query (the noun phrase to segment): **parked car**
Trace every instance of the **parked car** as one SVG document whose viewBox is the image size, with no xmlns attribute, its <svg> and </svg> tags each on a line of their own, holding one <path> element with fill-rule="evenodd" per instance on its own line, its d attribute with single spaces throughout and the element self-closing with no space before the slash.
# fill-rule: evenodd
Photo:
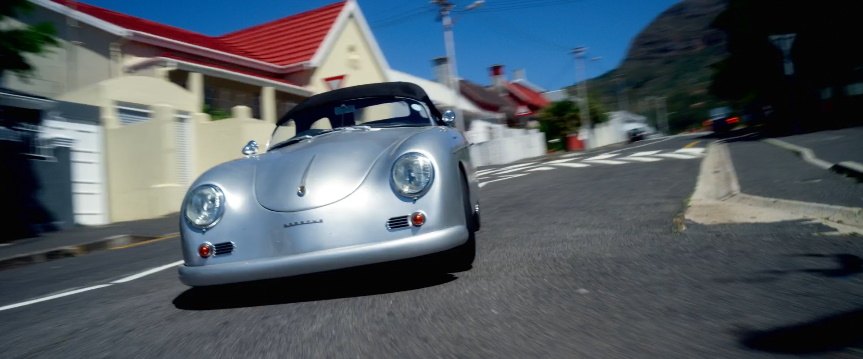
<svg viewBox="0 0 863 359">
<path fill-rule="evenodd" d="M 258 153 L 257 143 L 251 142 L 242 150 L 246 157 L 213 167 L 193 183 L 182 204 L 180 227 L 184 265 L 179 268 L 180 281 L 191 286 L 205 286 L 299 275 L 424 256 L 434 258 L 435 271 L 456 271 L 470 268 L 475 256 L 475 232 L 480 228 L 478 187 L 468 153 L 468 143 L 461 132 L 453 127 L 455 116 L 450 110 L 442 114 L 420 87 L 411 83 L 397 82 L 363 85 L 340 89 L 313 96 L 299 104 L 278 121 L 265 153 Z"/>
<path fill-rule="evenodd" d="M 714 134 L 722 136 L 729 132 L 740 123 L 740 118 L 734 115 L 730 108 L 726 106 L 711 109 L 709 113 L 709 119 L 704 122 L 704 126 L 710 129 Z"/>
<path fill-rule="evenodd" d="M 644 140 L 647 133 L 645 129 L 643 128 L 633 128 L 627 131 L 628 142 L 631 143 L 638 141 Z"/>
</svg>

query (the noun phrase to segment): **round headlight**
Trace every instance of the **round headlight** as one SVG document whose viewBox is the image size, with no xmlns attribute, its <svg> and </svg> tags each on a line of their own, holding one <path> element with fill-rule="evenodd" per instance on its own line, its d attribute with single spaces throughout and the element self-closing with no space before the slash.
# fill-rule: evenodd
<svg viewBox="0 0 863 359">
<path fill-rule="evenodd" d="M 431 161 L 424 155 L 417 153 L 408 153 L 399 157 L 395 162 L 392 169 L 392 178 L 396 191 L 402 195 L 412 197 L 418 197 L 426 190 L 432 181 L 434 176 L 434 168 Z"/>
<path fill-rule="evenodd" d="M 214 225 L 221 217 L 224 211 L 225 202 L 225 198 L 222 190 L 213 185 L 201 185 L 192 190 L 186 197 L 185 208 L 184 214 L 189 223 L 199 228 L 208 228 Z"/>
</svg>

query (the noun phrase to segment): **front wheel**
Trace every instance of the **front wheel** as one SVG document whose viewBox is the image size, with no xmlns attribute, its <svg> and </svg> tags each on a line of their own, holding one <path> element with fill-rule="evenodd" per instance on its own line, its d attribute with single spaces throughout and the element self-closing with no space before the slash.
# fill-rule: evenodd
<svg viewBox="0 0 863 359">
<path fill-rule="evenodd" d="M 447 268 L 450 268 L 455 271 L 461 271 L 470 269 L 475 258 L 476 254 L 476 249 L 475 232 L 477 226 L 470 200 L 469 188 L 466 179 L 462 175 L 462 198 L 465 222 L 465 226 L 468 232 L 468 238 L 465 243 L 447 251 L 444 259 Z"/>
</svg>

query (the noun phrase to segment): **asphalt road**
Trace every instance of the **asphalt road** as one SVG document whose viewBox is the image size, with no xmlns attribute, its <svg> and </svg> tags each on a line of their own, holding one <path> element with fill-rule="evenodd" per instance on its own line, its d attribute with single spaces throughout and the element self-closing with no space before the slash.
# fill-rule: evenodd
<svg viewBox="0 0 863 359">
<path fill-rule="evenodd" d="M 689 136 L 646 142 L 570 157 L 559 157 L 483 169 L 482 206 L 483 229 L 478 234 L 478 258 L 472 270 L 450 274 L 428 274 L 409 264 L 384 265 L 299 278 L 268 281 L 213 290 L 190 289 L 179 282 L 174 268 L 126 281 L 127 276 L 180 260 L 178 239 L 171 239 L 148 245 L 44 263 L 0 272 L 0 306 L 79 288 L 92 290 L 0 311 L 0 346 L 3 358 L 52 357 L 144 357 L 148 358 L 243 357 L 494 357 L 627 358 L 760 357 L 791 353 L 831 357 L 863 357 L 863 243 L 860 238 L 824 235 L 826 228 L 805 223 L 705 226 L 689 224 L 684 232 L 675 231 L 674 221 L 683 210 L 696 182 L 700 160 L 697 151 L 710 141 Z M 624 160 L 635 156 L 659 160 Z"/>
</svg>

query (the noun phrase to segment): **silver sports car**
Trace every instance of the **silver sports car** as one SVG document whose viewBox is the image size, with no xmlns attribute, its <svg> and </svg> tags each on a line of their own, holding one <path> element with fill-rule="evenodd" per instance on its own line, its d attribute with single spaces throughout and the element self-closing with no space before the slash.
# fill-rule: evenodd
<svg viewBox="0 0 863 359">
<path fill-rule="evenodd" d="M 434 259 L 434 270 L 456 271 L 470 268 L 475 256 L 474 232 L 480 229 L 478 187 L 468 153 L 468 143 L 462 133 L 453 127 L 454 116 L 451 111 L 441 114 L 421 88 L 413 83 L 396 82 L 364 85 L 335 90 L 311 97 L 299 104 L 279 120 L 264 154 L 258 154 L 257 144 L 251 142 L 243 148 L 244 158 L 221 164 L 207 171 L 192 184 L 182 204 L 180 226 L 184 264 L 179 269 L 180 281 L 191 286 L 205 286 L 298 275 L 424 256 Z"/>
</svg>

